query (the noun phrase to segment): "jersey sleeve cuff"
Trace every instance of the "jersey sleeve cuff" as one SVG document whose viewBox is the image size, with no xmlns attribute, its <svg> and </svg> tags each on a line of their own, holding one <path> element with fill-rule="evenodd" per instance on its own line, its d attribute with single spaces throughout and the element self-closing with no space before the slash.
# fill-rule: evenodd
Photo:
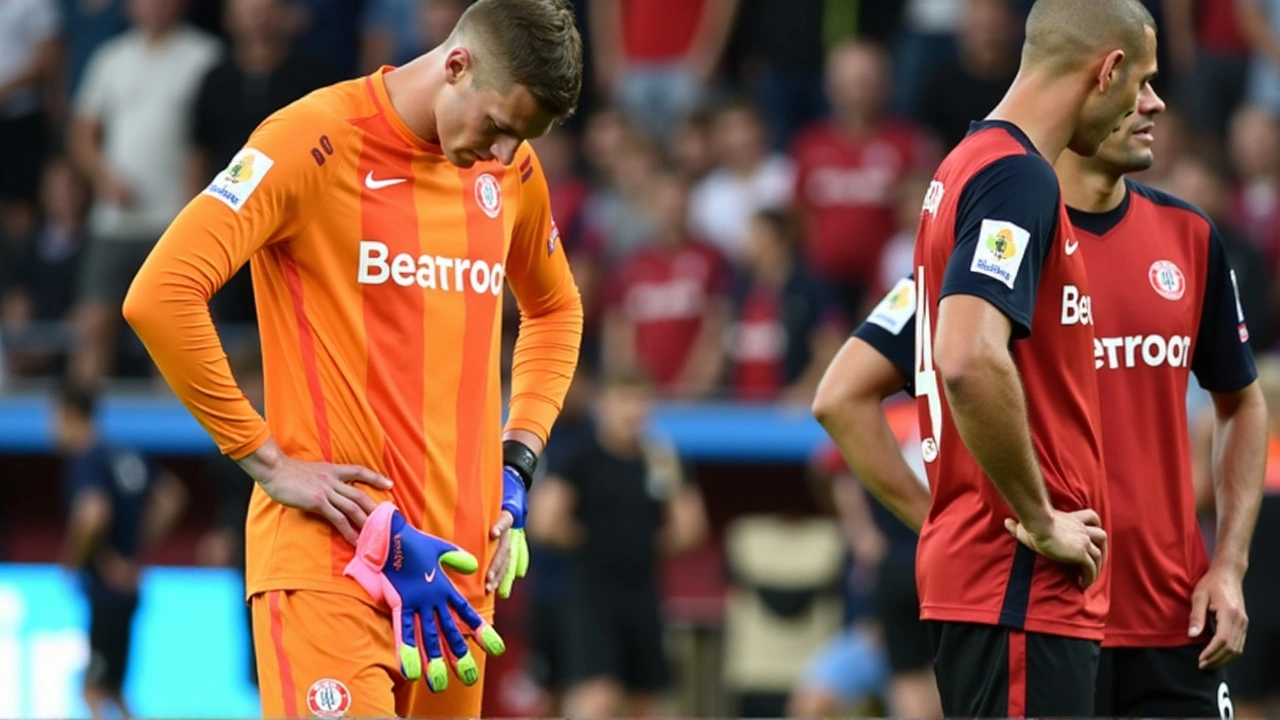
<svg viewBox="0 0 1280 720">
<path fill-rule="evenodd" d="M 952 295 L 969 295 L 983 300 L 995 307 L 1010 320 L 1012 326 L 1011 331 L 1011 339 L 1020 340 L 1029 337 L 1031 333 L 1031 318 L 1024 313 L 1016 310 L 1006 298 L 971 288 L 962 288 L 950 289 L 944 286 L 940 292 L 939 303 L 945 298 Z"/>
<path fill-rule="evenodd" d="M 525 396 L 518 398 L 512 398 L 509 418 L 505 426 L 504 431 L 518 430 L 532 433 L 545 444 L 549 437 L 551 428 L 560 412 L 560 407 L 546 399 L 535 396 Z"/>
<path fill-rule="evenodd" d="M 263 446 L 270 437 L 270 430 L 264 422 L 255 433 L 247 440 L 230 446 L 219 443 L 223 453 L 232 459 L 238 461 L 255 452 Z"/>
</svg>

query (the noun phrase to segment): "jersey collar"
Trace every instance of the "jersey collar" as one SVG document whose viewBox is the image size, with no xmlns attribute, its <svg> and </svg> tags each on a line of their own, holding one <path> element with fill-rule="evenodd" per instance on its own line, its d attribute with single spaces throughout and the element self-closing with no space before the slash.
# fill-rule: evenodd
<svg viewBox="0 0 1280 720">
<path fill-rule="evenodd" d="M 1067 209 L 1071 224 L 1076 228 L 1090 233 L 1100 238 L 1115 228 L 1125 217 L 1130 206 L 1133 192 L 1126 179 L 1125 184 L 1125 192 L 1121 203 L 1113 209 L 1099 213 L 1092 213 L 1069 207 Z"/>
</svg>

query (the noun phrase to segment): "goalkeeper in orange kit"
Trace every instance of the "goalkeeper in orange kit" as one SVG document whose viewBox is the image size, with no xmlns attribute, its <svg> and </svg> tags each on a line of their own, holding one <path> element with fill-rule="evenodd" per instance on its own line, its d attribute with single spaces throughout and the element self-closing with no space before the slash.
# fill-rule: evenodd
<svg viewBox="0 0 1280 720">
<path fill-rule="evenodd" d="M 481 0 L 471 5 L 443 45 L 405 65 L 319 90 L 270 116 L 235 158 L 179 215 L 136 276 L 123 311 L 178 396 L 214 439 L 257 482 L 247 523 L 247 584 L 265 716 L 478 716 L 485 655 L 503 650 L 491 626 L 495 597 L 528 562 L 523 539 L 524 492 L 576 367 L 582 326 L 582 304 L 559 242 L 541 166 L 527 143 L 575 110 L 581 84 L 581 43 L 567 0 Z M 208 310 L 208 299 L 246 262 L 251 264 L 263 350 L 266 420 L 256 413 L 235 384 Z M 523 315 L 514 355 L 508 421 L 501 427 L 500 335 L 503 282 L 509 282 Z"/>
</svg>

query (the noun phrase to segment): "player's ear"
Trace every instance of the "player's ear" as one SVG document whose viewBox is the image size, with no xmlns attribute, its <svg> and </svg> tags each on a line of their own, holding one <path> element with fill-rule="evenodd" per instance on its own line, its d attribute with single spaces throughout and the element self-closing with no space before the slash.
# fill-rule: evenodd
<svg viewBox="0 0 1280 720">
<path fill-rule="evenodd" d="M 1120 82 L 1124 70 L 1125 52 L 1120 49 L 1114 49 L 1106 55 L 1100 67 L 1096 80 L 1098 89 L 1103 93 L 1107 92 L 1116 84 Z"/>
<path fill-rule="evenodd" d="M 460 81 L 467 73 L 471 72 L 473 65 L 473 59 L 469 50 L 463 46 L 456 46 L 447 53 L 445 60 L 445 71 L 446 81 L 450 84 L 454 84 Z"/>
</svg>

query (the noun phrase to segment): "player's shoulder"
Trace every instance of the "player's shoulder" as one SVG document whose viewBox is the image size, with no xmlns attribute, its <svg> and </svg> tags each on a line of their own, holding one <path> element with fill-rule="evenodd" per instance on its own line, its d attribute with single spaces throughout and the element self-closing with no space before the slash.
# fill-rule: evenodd
<svg viewBox="0 0 1280 720">
<path fill-rule="evenodd" d="M 1125 182 L 1128 189 L 1135 197 L 1151 204 L 1157 208 L 1172 215 L 1192 221 L 1206 230 L 1211 230 L 1214 226 L 1213 221 L 1206 212 L 1194 204 L 1167 192 L 1152 187 L 1126 177 Z"/>
<path fill-rule="evenodd" d="M 1003 185 L 1041 190 L 1052 190 L 1054 197 L 1058 196 L 1058 181 L 1052 166 L 1038 151 L 1022 131 L 1011 123 L 995 120 L 972 122 L 968 135 L 945 157 L 941 170 L 943 175 L 954 175 L 966 185 L 974 185 L 980 189 L 988 189 L 992 186 Z"/>
<path fill-rule="evenodd" d="M 516 170 L 522 186 L 542 176 L 542 166 L 536 151 L 531 142 L 523 141 L 518 147 L 513 160 L 512 165 Z"/>
<path fill-rule="evenodd" d="M 282 122 L 294 126 L 308 125 L 331 128 L 354 127 L 353 120 L 370 113 L 373 109 L 361 86 L 361 79 L 345 81 L 314 90 L 271 114 L 266 122 Z"/>
</svg>

